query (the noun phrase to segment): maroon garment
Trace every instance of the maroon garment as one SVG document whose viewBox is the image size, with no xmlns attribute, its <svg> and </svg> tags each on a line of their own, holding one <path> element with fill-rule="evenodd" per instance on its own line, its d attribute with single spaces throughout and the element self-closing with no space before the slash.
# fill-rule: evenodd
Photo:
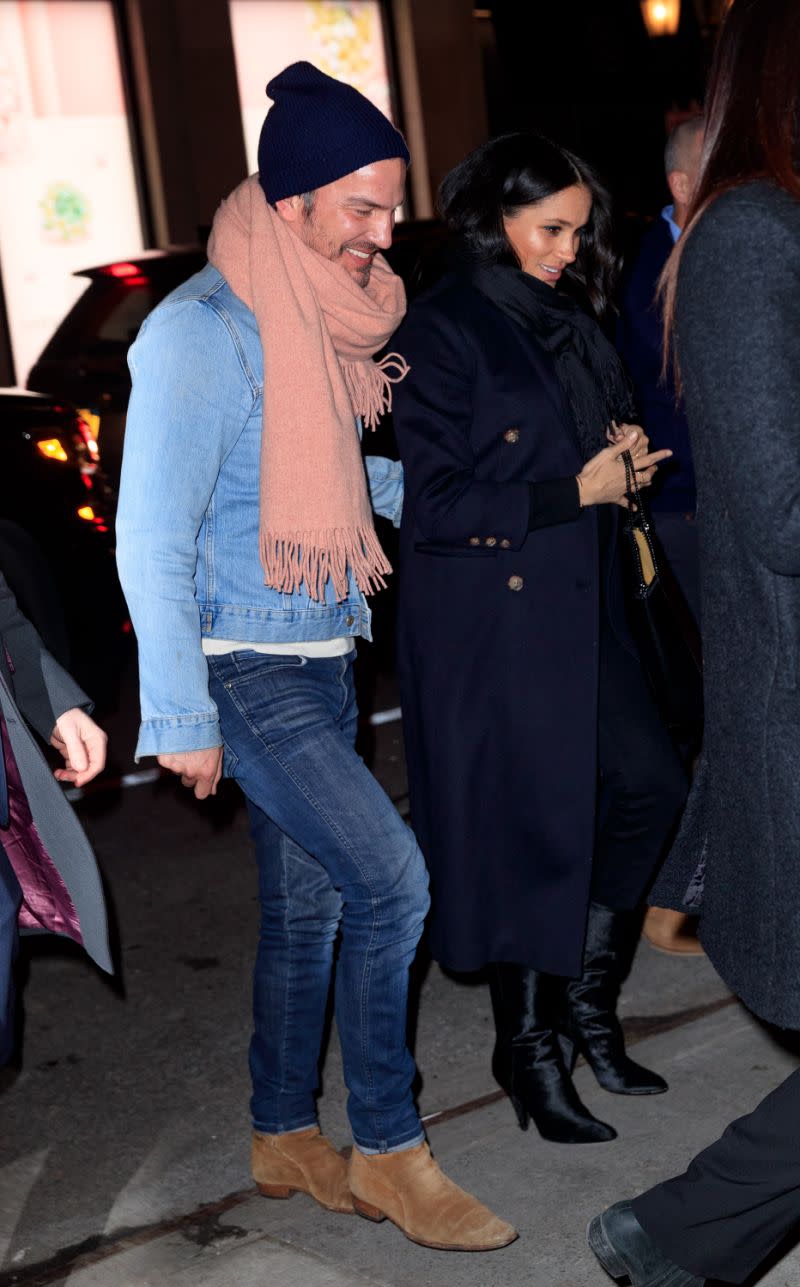
<svg viewBox="0 0 800 1287">
<path fill-rule="evenodd" d="M 68 936 L 82 946 L 83 941 L 78 919 L 71 897 L 36 828 L 10 742 L 5 721 L 0 714 L 0 736 L 7 779 L 10 826 L 2 832 L 2 844 L 22 890 L 23 898 L 18 917 L 20 929 L 41 930 Z"/>
</svg>

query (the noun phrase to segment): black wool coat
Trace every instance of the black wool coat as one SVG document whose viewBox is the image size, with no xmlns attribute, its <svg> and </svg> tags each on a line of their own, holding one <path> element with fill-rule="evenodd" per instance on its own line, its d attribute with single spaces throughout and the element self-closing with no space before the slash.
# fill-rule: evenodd
<svg viewBox="0 0 800 1287">
<path fill-rule="evenodd" d="M 398 655 L 413 825 L 432 876 L 433 910 L 428 936 L 435 959 L 454 970 L 475 970 L 490 961 L 511 961 L 567 976 L 580 973 L 595 825 L 599 603 L 601 574 L 596 512 L 589 508 L 568 521 L 529 532 L 529 482 L 571 478 L 583 468 L 572 420 L 549 354 L 465 279 L 452 274 L 414 303 L 391 345 L 410 363 L 410 373 L 394 390 L 394 420 L 405 476 L 399 583 Z M 606 602 L 614 623 L 623 620 L 613 541 L 604 568 Z"/>
<path fill-rule="evenodd" d="M 678 277 L 677 340 L 697 478 L 704 658 L 705 726 L 703 753 L 677 842 L 650 897 L 653 903 L 681 907 L 688 896 L 701 909 L 700 936 L 710 958 L 730 987 L 761 1017 L 785 1027 L 800 1028 L 800 202 L 768 183 L 750 183 L 719 198 L 702 217 L 686 244 Z"/>
</svg>

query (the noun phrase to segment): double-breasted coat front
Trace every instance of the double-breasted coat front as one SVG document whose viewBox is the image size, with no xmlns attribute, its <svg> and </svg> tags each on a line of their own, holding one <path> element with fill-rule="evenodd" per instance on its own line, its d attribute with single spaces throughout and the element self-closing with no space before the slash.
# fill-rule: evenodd
<svg viewBox="0 0 800 1287">
<path fill-rule="evenodd" d="M 613 539 L 607 543 L 602 569 L 595 509 L 529 532 L 530 482 L 560 480 L 571 489 L 583 463 L 568 406 L 549 356 L 533 337 L 460 276 L 453 273 L 414 303 L 391 345 L 407 359 L 411 371 L 395 391 L 394 420 L 405 476 L 400 568 L 398 657 L 413 825 L 431 872 L 434 904 L 429 936 L 434 957 L 452 969 L 470 971 L 492 961 L 509 961 L 564 975 L 580 974 L 595 829 L 599 615 L 601 599 L 616 631 L 627 642 Z"/>
</svg>

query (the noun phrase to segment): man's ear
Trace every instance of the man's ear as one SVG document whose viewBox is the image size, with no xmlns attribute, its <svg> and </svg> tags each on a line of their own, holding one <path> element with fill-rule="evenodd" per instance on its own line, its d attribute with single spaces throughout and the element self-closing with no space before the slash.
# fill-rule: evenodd
<svg viewBox="0 0 800 1287">
<path fill-rule="evenodd" d="M 690 199 L 691 193 L 691 188 L 689 176 L 686 172 L 678 170 L 670 172 L 667 176 L 667 181 L 670 192 L 675 202 L 683 206 L 687 205 Z"/>
<path fill-rule="evenodd" d="M 305 210 L 305 205 L 301 195 L 297 195 L 291 197 L 280 199 L 275 204 L 275 208 L 277 212 L 284 221 L 291 224 L 298 222 L 302 217 Z"/>
</svg>

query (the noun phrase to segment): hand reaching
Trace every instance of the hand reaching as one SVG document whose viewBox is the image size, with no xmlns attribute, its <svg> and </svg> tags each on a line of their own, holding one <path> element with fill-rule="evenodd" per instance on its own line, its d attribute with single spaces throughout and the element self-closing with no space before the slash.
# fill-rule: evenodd
<svg viewBox="0 0 800 1287">
<path fill-rule="evenodd" d="M 54 775 L 60 782 L 68 782 L 77 787 L 83 787 L 105 768 L 106 758 L 107 734 L 81 709 L 76 707 L 64 712 L 57 721 L 50 740 L 65 760 L 66 767 L 55 770 Z"/>
</svg>

